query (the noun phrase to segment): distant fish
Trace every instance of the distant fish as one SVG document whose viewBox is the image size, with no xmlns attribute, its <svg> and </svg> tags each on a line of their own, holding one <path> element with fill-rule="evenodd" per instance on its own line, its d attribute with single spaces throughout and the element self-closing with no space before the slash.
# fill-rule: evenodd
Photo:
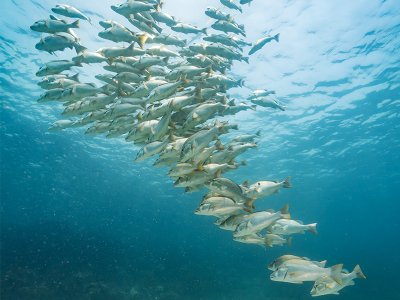
<svg viewBox="0 0 400 300">
<path fill-rule="evenodd" d="M 269 196 L 276 193 L 282 188 L 291 188 L 290 177 L 287 177 L 287 178 L 281 181 L 259 181 L 249 186 L 245 196 L 247 196 L 251 198 L 256 199 Z"/>
<path fill-rule="evenodd" d="M 233 0 L 220 0 L 221 4 L 222 4 L 227 7 L 231 9 L 237 10 L 241 12 L 242 14 L 242 8 L 236 4 Z"/>
<path fill-rule="evenodd" d="M 66 4 L 58 4 L 53 8 L 51 9 L 53 12 L 70 18 L 77 18 L 85 20 L 91 23 L 91 19 L 82 13 L 81 11 L 74 7 Z"/>
<path fill-rule="evenodd" d="M 240 0 L 240 4 L 244 5 L 245 4 L 249 4 L 254 0 Z"/>
<path fill-rule="evenodd" d="M 341 274 L 341 284 L 332 279 L 330 276 L 325 275 L 317 279 L 310 293 L 314 297 L 332 294 L 337 295 L 339 294 L 339 291 L 348 286 L 351 286 L 355 284 L 353 280 L 357 278 L 366 279 L 366 278 L 358 264 L 351 273 L 343 272 Z"/>
<path fill-rule="evenodd" d="M 217 20 L 221 20 L 228 21 L 232 20 L 232 18 L 230 15 L 225 13 L 218 9 L 211 7 L 207 7 L 205 11 L 205 14 L 209 17 Z"/>
<path fill-rule="evenodd" d="M 318 265 L 311 261 L 302 259 L 291 259 L 282 263 L 278 269 L 271 274 L 270 278 L 274 281 L 286 282 L 290 283 L 299 284 L 305 281 L 315 281 L 324 276 L 328 276 L 340 284 L 342 283 L 342 278 L 341 273 L 343 265 L 341 264 L 337 265 L 327 268 Z"/>
<path fill-rule="evenodd" d="M 171 26 L 171 29 L 176 32 L 179 32 L 187 34 L 198 34 L 200 33 L 207 34 L 207 28 L 199 28 L 199 27 L 188 24 L 180 23 L 178 23 L 173 26 Z"/>
<path fill-rule="evenodd" d="M 84 46 L 80 45 L 76 38 L 71 35 L 67 33 L 60 33 L 56 34 L 53 34 L 45 37 L 40 40 L 40 42 L 35 45 L 36 49 L 45 51 L 51 54 L 57 51 L 62 51 L 68 48 L 71 49 L 75 48 L 75 49 L 78 54 L 86 49 Z"/>
<path fill-rule="evenodd" d="M 274 40 L 279 43 L 279 39 L 280 35 L 279 33 L 273 36 L 267 36 L 256 41 L 249 52 L 249 55 L 251 55 L 263 48 L 266 44 Z"/>
<path fill-rule="evenodd" d="M 32 26 L 31 24 L 30 29 L 35 31 L 49 33 L 54 33 L 63 32 L 70 33 L 70 29 L 75 28 L 79 28 L 79 20 L 77 20 L 71 23 L 67 23 L 65 20 L 61 20 L 51 15 L 49 19 L 36 21 Z"/>
<path fill-rule="evenodd" d="M 44 76 L 58 74 L 62 72 L 63 71 L 68 70 L 72 67 L 76 66 L 81 67 L 82 65 L 78 63 L 72 61 L 66 60 L 57 60 L 55 61 L 50 61 L 40 68 L 36 74 L 36 76 Z"/>
<path fill-rule="evenodd" d="M 252 99 L 251 98 L 251 102 L 259 106 L 277 109 L 284 111 L 286 110 L 286 107 L 280 103 L 275 99 L 271 97 L 256 97 Z"/>
<path fill-rule="evenodd" d="M 298 221 L 281 219 L 277 221 L 268 229 L 271 233 L 283 235 L 290 235 L 299 233 L 304 234 L 305 231 L 309 231 L 314 234 L 317 234 L 316 223 L 310 224 L 305 225 Z"/>
</svg>

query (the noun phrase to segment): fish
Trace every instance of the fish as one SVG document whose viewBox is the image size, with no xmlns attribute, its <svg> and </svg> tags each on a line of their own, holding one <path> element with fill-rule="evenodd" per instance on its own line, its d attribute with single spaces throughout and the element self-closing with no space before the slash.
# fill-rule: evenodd
<svg viewBox="0 0 400 300">
<path fill-rule="evenodd" d="M 291 188 L 290 177 L 287 177 L 287 178 L 281 181 L 259 181 L 249 186 L 249 188 L 247 192 L 246 191 L 246 196 L 251 198 L 256 199 L 269 196 L 276 193 L 282 188 Z"/>
<path fill-rule="evenodd" d="M 211 182 L 209 186 L 210 190 L 220 195 L 226 196 L 230 198 L 234 199 L 239 202 L 245 202 L 250 200 L 246 198 L 245 193 L 241 187 L 230 179 L 224 178 L 220 177 L 222 178 L 217 178 L 212 181 Z"/>
<path fill-rule="evenodd" d="M 141 56 L 145 54 L 146 50 L 139 48 L 134 47 L 135 43 L 131 43 L 128 47 L 107 47 L 98 49 L 96 52 L 107 58 L 128 57 Z"/>
<path fill-rule="evenodd" d="M 111 9 L 117 13 L 128 18 L 129 18 L 131 14 L 133 14 L 143 12 L 149 12 L 154 10 L 157 8 L 157 4 L 145 3 L 146 2 L 136 1 L 128 1 L 126 2 L 121 4 L 117 6 L 112 4 Z"/>
<path fill-rule="evenodd" d="M 258 139 L 261 135 L 261 130 L 259 130 L 254 134 L 245 134 L 236 136 L 232 141 L 236 142 L 249 143 L 253 142 L 257 137 Z"/>
<path fill-rule="evenodd" d="M 78 73 L 72 76 L 68 76 L 63 74 L 50 75 L 42 78 L 42 81 L 38 82 L 38 85 L 43 89 L 48 90 L 58 88 L 64 88 L 74 84 L 79 83 L 79 75 Z"/>
<path fill-rule="evenodd" d="M 143 161 L 144 160 L 159 153 L 165 148 L 168 143 L 168 140 L 164 141 L 155 141 L 148 144 L 141 149 L 137 154 L 136 159 L 135 157 L 135 162 Z"/>
<path fill-rule="evenodd" d="M 231 231 L 235 231 L 238 225 L 250 217 L 250 214 L 237 214 L 239 215 L 234 215 L 230 216 L 219 223 L 218 225 L 220 229 Z M 234 239 L 238 239 L 242 237 L 240 236 L 234 236 Z"/>
<path fill-rule="evenodd" d="M 230 199 L 229 201 L 227 197 L 226 201 L 218 203 L 212 203 L 208 202 L 200 204 L 200 206 L 195 210 L 195 214 L 202 215 L 206 215 L 220 217 L 229 216 L 237 214 L 239 214 L 243 211 L 245 207 L 244 208 L 243 204 L 239 204 Z"/>
<path fill-rule="evenodd" d="M 54 13 L 65 16 L 71 18 L 76 18 L 85 20 L 91 23 L 91 19 L 82 13 L 81 11 L 74 7 L 70 5 L 64 4 L 58 4 L 53 8 L 51 9 Z"/>
<path fill-rule="evenodd" d="M 293 220 L 289 220 L 281 219 L 282 220 L 278 220 L 273 224 L 271 226 L 268 230 L 272 233 L 282 235 L 290 235 L 298 233 L 304 234 L 305 231 L 309 231 L 314 234 L 317 234 L 317 228 L 316 230 L 317 223 L 307 224 L 309 225 L 303 225 L 301 222 Z"/>
<path fill-rule="evenodd" d="M 253 0 L 240 0 L 240 4 L 244 5 L 245 4 L 249 4 L 250 5 Z"/>
<path fill-rule="evenodd" d="M 265 211 L 257 212 L 250 214 L 248 218 L 242 222 L 238 224 L 238 225 L 234 232 L 234 237 L 238 237 L 251 234 L 255 234 L 269 227 L 273 223 L 278 220 L 284 218 L 290 218 L 290 215 L 288 211 L 288 205 L 285 205 L 280 211 L 276 212 Z"/>
<path fill-rule="evenodd" d="M 171 26 L 171 30 L 174 30 L 172 31 L 188 34 L 198 34 L 200 33 L 207 34 L 207 28 L 202 28 L 202 29 L 196 26 L 188 24 L 180 23 L 178 23 L 173 26 Z"/>
<path fill-rule="evenodd" d="M 150 39 L 149 43 L 156 43 L 166 45 L 171 45 L 179 47 L 185 47 L 187 43 L 187 41 L 186 39 L 182 39 L 171 34 L 160 34 Z"/>
<path fill-rule="evenodd" d="M 232 20 L 232 17 L 228 14 L 225 13 L 219 9 L 212 7 L 207 7 L 205 11 L 205 14 L 209 17 L 217 20 L 230 21 Z"/>
<path fill-rule="evenodd" d="M 251 93 L 253 94 L 248 97 L 248 100 L 251 100 L 256 99 L 261 97 L 265 97 L 267 96 L 276 94 L 276 92 L 272 90 L 260 89 L 259 90 L 255 90 Z"/>
<path fill-rule="evenodd" d="M 174 17 L 164 12 L 160 11 L 154 11 L 156 12 L 152 12 L 151 15 L 157 22 L 160 22 L 166 24 L 166 25 L 171 27 L 174 26 L 180 22 Z"/>
<path fill-rule="evenodd" d="M 249 55 L 253 55 L 253 54 L 261 49 L 268 43 L 274 40 L 277 42 L 279 42 L 280 35 L 279 33 L 273 36 L 269 36 L 269 35 L 260 39 L 255 42 L 249 52 Z"/>
<path fill-rule="evenodd" d="M 63 71 L 68 70 L 73 67 L 81 67 L 83 66 L 79 63 L 67 60 L 55 60 L 44 64 L 36 73 L 36 76 L 40 77 L 42 76 L 53 75 L 61 73 Z"/>
<path fill-rule="evenodd" d="M 151 55 L 167 57 L 180 57 L 180 54 L 169 49 L 164 46 L 153 46 L 146 50 L 146 54 L 147 53 Z"/>
<path fill-rule="evenodd" d="M 227 35 L 225 34 L 212 34 L 205 37 L 203 37 L 203 40 L 208 42 L 215 43 L 220 43 L 224 45 L 229 47 L 233 47 L 239 50 L 243 49 L 242 48 L 236 41 Z"/>
<path fill-rule="evenodd" d="M 272 271 L 274 271 L 278 270 L 281 265 L 285 262 L 289 260 L 296 259 L 303 259 L 308 260 L 310 259 L 299 257 L 300 256 L 290 255 L 284 255 L 280 257 L 279 257 L 269 264 L 267 268 Z"/>
<path fill-rule="evenodd" d="M 97 52 L 91 52 L 87 51 L 87 49 L 82 50 L 84 51 L 80 51 L 78 55 L 72 58 L 72 62 L 73 61 L 80 64 L 84 63 L 89 64 L 94 64 L 103 62 L 107 62 L 108 60 L 106 57 L 101 54 Z"/>
<path fill-rule="evenodd" d="M 57 33 L 61 32 L 70 33 L 70 29 L 79 28 L 79 20 L 73 21 L 72 23 L 68 23 L 64 20 L 59 19 L 51 15 L 49 19 L 36 21 L 35 23 L 30 26 L 30 29 L 34 31 L 46 33 Z"/>
<path fill-rule="evenodd" d="M 268 97 L 258 97 L 253 99 L 252 98 L 251 102 L 259 106 L 277 109 L 284 111 L 286 110 L 286 107 L 280 103 L 275 99 Z"/>
<path fill-rule="evenodd" d="M 363 273 L 359 265 L 356 265 L 351 273 L 343 272 L 341 274 L 341 279 L 342 283 L 340 284 L 338 283 L 329 276 L 325 275 L 317 279 L 313 286 L 312 290 L 311 290 L 310 294 L 314 297 L 333 294 L 338 295 L 340 290 L 344 288 L 355 284 L 353 280 L 357 278 L 362 279 L 366 279 L 366 277 Z"/>
<path fill-rule="evenodd" d="M 264 237 L 264 241 L 266 245 L 266 246 L 271 247 L 278 245 L 279 246 L 286 244 L 289 246 L 291 246 L 292 242 L 292 237 L 287 238 L 287 239 L 279 235 L 275 234 L 266 234 Z"/>
<path fill-rule="evenodd" d="M 285 262 L 275 271 L 270 275 L 270 279 L 274 281 L 286 282 L 290 283 L 299 284 L 303 283 L 305 281 L 314 281 L 318 280 L 321 276 L 328 276 L 340 284 L 342 283 L 342 279 L 341 274 L 343 266 L 344 265 L 340 264 L 327 268 L 319 266 L 310 261 L 301 259 L 292 259 Z"/>
<path fill-rule="evenodd" d="M 234 129 L 237 127 L 233 126 L 228 126 L 227 124 L 216 122 L 212 128 L 208 129 L 201 130 L 189 137 L 185 142 L 182 148 L 180 159 L 183 163 L 187 161 L 194 158 L 197 154 L 201 153 L 212 141 L 217 139 L 220 134 L 227 133 L 229 129 L 233 128 Z"/>
<path fill-rule="evenodd" d="M 55 122 L 54 122 L 49 129 L 49 131 L 59 131 L 68 128 L 72 127 L 74 123 L 74 121 L 70 120 L 59 120 Z"/>
<path fill-rule="evenodd" d="M 242 26 L 237 26 L 237 25 L 227 21 L 222 20 L 218 20 L 213 24 L 211 26 L 213 29 L 227 33 L 232 33 L 239 34 L 245 37 L 246 35 L 246 33 L 244 31 L 244 27 Z M 235 47 L 238 48 L 240 47 Z"/>
<path fill-rule="evenodd" d="M 227 7 L 228 8 L 235 10 L 237 10 L 242 13 L 242 8 L 236 4 L 233 0 L 220 0 L 221 4 Z"/>
<path fill-rule="evenodd" d="M 113 26 L 106 29 L 98 33 L 98 36 L 104 39 L 110 40 L 116 42 L 124 42 L 131 43 L 138 40 L 136 34 L 127 28 L 121 25 L 117 26 L 119 25 L 114 24 Z"/>
<path fill-rule="evenodd" d="M 75 116 L 103 108 L 107 105 L 111 104 L 115 100 L 116 96 L 115 94 L 109 95 L 103 94 L 99 94 L 93 97 L 86 97 L 79 101 L 72 103 L 65 107 L 64 112 L 63 110 L 62 115 L 67 116 Z"/>
<path fill-rule="evenodd" d="M 36 49 L 48 52 L 48 53 L 52 54 L 57 51 L 63 51 L 68 48 L 71 49 L 75 49 L 78 54 L 85 50 L 86 48 L 78 43 L 75 37 L 67 33 L 60 33 L 58 34 L 52 34 L 41 39 L 35 46 Z"/>
</svg>

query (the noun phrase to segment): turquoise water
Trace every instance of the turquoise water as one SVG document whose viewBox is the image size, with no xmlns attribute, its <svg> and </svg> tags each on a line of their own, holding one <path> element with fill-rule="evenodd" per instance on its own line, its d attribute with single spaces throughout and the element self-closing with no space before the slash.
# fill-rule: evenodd
<svg viewBox="0 0 400 300">
<path fill-rule="evenodd" d="M 260 202 L 260 208 L 279 208 L 285 203 L 290 203 L 292 215 L 308 223 L 318 222 L 319 235 L 295 235 L 292 248 L 282 247 L 269 249 L 233 242 L 229 232 L 219 230 L 209 218 L 192 214 L 203 193 L 184 194 L 165 176 L 167 169 L 154 169 L 149 162 L 134 164 L 137 148 L 122 141 L 84 135 L 80 128 L 51 134 L 46 129 L 58 118 L 58 105 L 42 105 L 35 101 L 43 91 L 36 85 L 38 79 L 34 74 L 44 61 L 63 58 L 38 53 L 34 47 L 40 36 L 28 28 L 33 22 L 46 16 L 56 1 L 4 1 L 0 2 L 1 188 L 1 299 L 312 299 L 309 294 L 312 284 L 296 285 L 271 282 L 266 265 L 280 255 L 290 253 L 328 261 L 329 265 L 343 262 L 348 269 L 359 263 L 368 279 L 343 290 L 336 299 L 400 299 L 400 291 L 396 285 L 400 266 L 399 253 L 400 132 L 400 62 L 398 58 L 400 47 L 400 3 L 396 1 L 267 1 L 255 0 L 241 15 L 235 14 L 235 18 L 246 25 L 249 40 L 255 40 L 265 32 L 281 32 L 280 43 L 271 44 L 250 58 L 250 65 L 237 63 L 233 71 L 238 77 L 244 77 L 247 87 L 274 89 L 288 109 L 284 112 L 261 109 L 236 115 L 234 121 L 240 125 L 240 131 L 249 133 L 262 129 L 258 148 L 242 155 L 248 165 L 228 175 L 238 181 L 292 177 L 293 188 Z M 84 4 L 70 1 L 92 18 L 95 25 L 83 23 L 78 35 L 93 49 L 112 44 L 98 38 L 98 19 L 122 19 L 108 8 L 117 1 L 91 1 Z M 167 0 L 165 10 L 187 22 L 208 26 L 202 11 L 208 5 L 218 6 L 218 0 L 190 1 Z M 238 98 L 246 96 L 249 91 L 245 88 L 231 91 Z M 85 79 L 96 73 L 96 68 L 87 68 Z"/>
</svg>

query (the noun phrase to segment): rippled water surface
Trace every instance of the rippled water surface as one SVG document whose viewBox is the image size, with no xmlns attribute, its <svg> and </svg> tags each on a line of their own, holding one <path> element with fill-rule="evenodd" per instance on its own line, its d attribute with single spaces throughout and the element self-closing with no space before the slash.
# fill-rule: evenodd
<svg viewBox="0 0 400 300">
<path fill-rule="evenodd" d="M 84 135 L 80 128 L 50 134 L 46 128 L 58 118 L 58 105 L 41 105 L 35 101 L 43 91 L 36 85 L 38 79 L 34 74 L 44 61 L 64 57 L 38 53 L 34 46 L 41 36 L 28 28 L 33 22 L 46 16 L 56 1 L 19 0 L 2 0 L 0 4 L 1 196 L 1 299 L 161 299 L 310 299 L 311 284 L 295 285 L 271 282 L 266 265 L 276 257 L 289 252 L 319 260 L 328 259 L 328 264 L 343 263 L 350 269 L 359 262 L 368 279 L 343 290 L 337 299 L 400 299 L 400 291 L 397 284 L 400 252 L 398 212 L 400 208 L 400 2 L 396 0 L 255 1 L 240 14 L 234 14 L 235 18 L 246 26 L 249 41 L 255 40 L 265 33 L 281 32 L 281 42 L 271 44 L 251 57 L 250 64 L 236 63 L 232 73 L 246 81 L 246 88 L 232 90 L 232 95 L 240 99 L 247 96 L 251 87 L 273 89 L 288 108 L 283 112 L 264 109 L 241 113 L 233 118 L 243 132 L 263 131 L 257 149 L 242 155 L 248 165 L 229 175 L 237 181 L 282 178 L 291 174 L 294 187 L 268 199 L 261 206 L 278 208 L 289 202 L 292 213 L 306 222 L 318 222 L 319 236 L 295 236 L 292 248 L 264 249 L 234 242 L 229 233 L 216 228 L 209 218 L 192 215 L 202 193 L 186 194 L 174 188 L 164 169 L 154 169 L 150 163 L 132 164 L 137 148 L 122 141 Z M 67 1 L 91 16 L 94 25 L 83 22 L 78 34 L 90 50 L 113 45 L 97 37 L 100 19 L 124 20 L 108 8 L 119 1 Z M 211 25 L 202 12 L 206 6 L 219 6 L 218 0 L 166 0 L 165 11 L 185 21 L 205 27 Z M 82 78 L 90 78 L 98 70 L 89 68 Z"/>
</svg>

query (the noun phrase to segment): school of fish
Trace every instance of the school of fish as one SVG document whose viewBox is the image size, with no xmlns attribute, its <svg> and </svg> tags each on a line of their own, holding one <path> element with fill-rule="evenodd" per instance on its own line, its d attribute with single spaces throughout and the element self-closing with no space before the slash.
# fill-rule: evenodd
<svg viewBox="0 0 400 300">
<path fill-rule="evenodd" d="M 162 11 L 162 0 L 129 0 L 125 3 L 110 6 L 113 11 L 126 18 L 133 27 L 129 28 L 113 20 L 105 20 L 98 22 L 103 29 L 98 37 L 118 44 L 113 47 L 106 47 L 92 51 L 83 46 L 75 31 L 83 21 L 91 22 L 90 18 L 78 9 L 67 4 L 60 4 L 51 9 L 53 13 L 68 19 L 50 15 L 48 19 L 39 20 L 31 26 L 32 30 L 46 34 L 36 45 L 36 49 L 52 54 L 70 48 L 77 54 L 70 60 L 53 60 L 46 63 L 35 74 L 43 79 L 37 84 L 45 90 L 37 102 L 60 102 L 63 108 L 62 119 L 53 124 L 49 130 L 62 130 L 67 128 L 86 127 L 86 134 L 97 135 L 103 134 L 108 138 L 122 138 L 140 147 L 136 157 L 137 162 L 156 156 L 154 167 L 168 167 L 168 175 L 174 182 L 174 186 L 183 188 L 187 191 L 208 190 L 194 214 L 217 217 L 215 224 L 224 230 L 232 231 L 234 241 L 266 247 L 290 245 L 294 234 L 317 233 L 316 223 L 308 224 L 291 219 L 288 204 L 278 211 L 256 211 L 255 202 L 291 187 L 290 176 L 282 180 L 263 180 L 252 183 L 246 182 L 239 184 L 225 177 L 225 173 L 246 165 L 246 161 L 240 161 L 236 158 L 246 151 L 257 147 L 257 139 L 262 131 L 251 134 L 238 134 L 229 141 L 222 136 L 238 129 L 238 125 L 216 119 L 261 107 L 285 111 L 285 106 L 278 101 L 273 90 L 261 89 L 252 91 L 246 101 L 239 102 L 229 96 L 229 89 L 244 86 L 244 81 L 229 74 L 234 61 L 249 63 L 249 57 L 271 42 L 279 42 L 279 34 L 265 36 L 253 43 L 245 42 L 246 32 L 244 26 L 234 20 L 232 13 L 242 13 L 244 4 L 250 4 L 253 0 L 220 0 L 218 5 L 231 13 L 212 7 L 206 8 L 205 13 L 212 21 L 212 26 L 201 28 L 181 21 Z M 284 255 L 267 266 L 272 271 L 271 280 L 298 284 L 307 281 L 315 282 L 311 292 L 312 297 L 337 293 L 345 287 L 354 284 L 353 278 L 365 278 L 358 264 L 351 273 L 343 269 L 341 264 L 325 268 L 326 261 L 319 262 L 291 255 Z M 95 75 L 101 86 L 90 83 L 81 83 L 77 74 L 71 75 L 72 68 L 82 68 L 86 64 L 100 64 L 107 73 Z"/>
</svg>

